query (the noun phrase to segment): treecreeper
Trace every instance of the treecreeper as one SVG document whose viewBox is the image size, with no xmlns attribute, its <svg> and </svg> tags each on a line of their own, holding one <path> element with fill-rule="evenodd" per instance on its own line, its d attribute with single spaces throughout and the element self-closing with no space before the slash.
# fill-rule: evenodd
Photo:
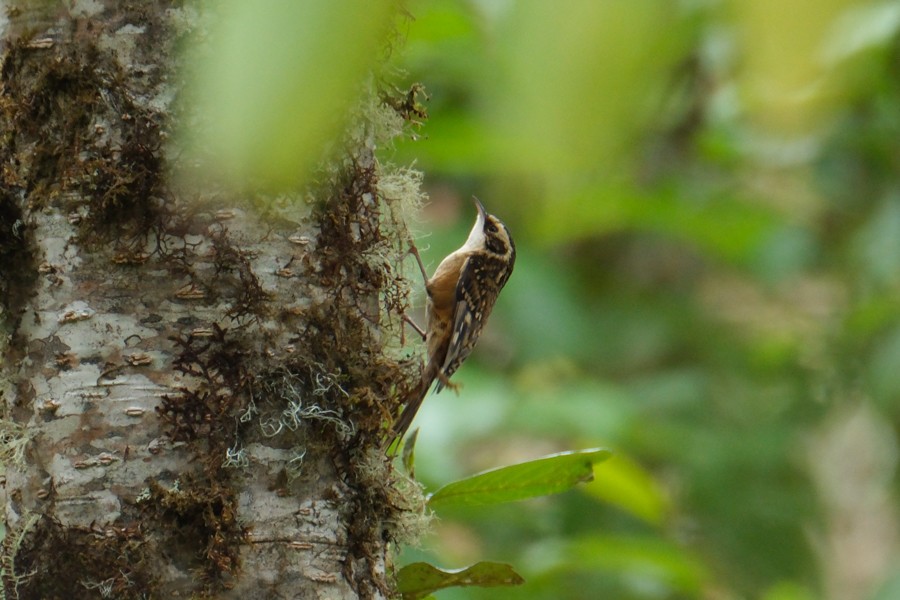
<svg viewBox="0 0 900 600">
<path fill-rule="evenodd" d="M 424 336 L 427 350 L 427 360 L 419 385 L 414 387 L 405 400 L 402 412 L 392 426 L 388 440 L 388 445 L 404 436 L 433 383 L 437 393 L 444 388 L 458 389 L 449 379 L 472 352 L 501 291 L 512 273 L 516 256 L 515 246 L 508 228 L 498 217 L 487 212 L 480 201 L 473 197 L 478 212 L 475 223 L 464 244 L 441 261 L 433 275 L 429 277 L 416 246 L 412 246 L 410 252 L 415 256 L 425 282 L 426 295 L 426 328 L 424 332 L 410 320 L 406 320 Z"/>
</svg>

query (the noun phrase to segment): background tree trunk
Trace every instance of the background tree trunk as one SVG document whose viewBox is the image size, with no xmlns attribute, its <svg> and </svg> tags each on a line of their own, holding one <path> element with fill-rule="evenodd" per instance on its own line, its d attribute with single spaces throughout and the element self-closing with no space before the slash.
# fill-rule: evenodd
<svg viewBox="0 0 900 600">
<path fill-rule="evenodd" d="M 174 48 L 196 25 L 192 11 L 162 2 L 74 2 L 8 10 L 0 95 L 0 305 L 2 309 L 0 450 L 5 464 L 4 501 L 6 530 L 0 567 L 6 598 L 137 598 L 200 594 L 240 598 L 389 597 L 388 543 L 403 537 L 418 491 L 392 470 L 379 445 L 419 361 L 395 345 L 408 292 L 398 267 L 409 237 L 401 214 L 419 195 L 415 174 L 384 171 L 372 155 L 375 142 L 401 128 L 402 118 L 372 97 L 341 144 L 344 150 L 319 171 L 316 190 L 300 198 L 240 198 L 207 185 L 175 186 L 193 176 L 168 141 L 181 91 Z"/>
</svg>

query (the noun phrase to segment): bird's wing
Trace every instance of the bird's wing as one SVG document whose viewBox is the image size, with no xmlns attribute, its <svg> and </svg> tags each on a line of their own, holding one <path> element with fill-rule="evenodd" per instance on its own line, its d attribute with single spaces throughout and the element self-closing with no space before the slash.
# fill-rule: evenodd
<svg viewBox="0 0 900 600">
<path fill-rule="evenodd" d="M 476 254 L 468 256 L 463 266 L 456 288 L 456 307 L 453 317 L 451 334 L 447 352 L 441 371 L 445 377 L 449 378 L 469 355 L 474 347 L 482 331 L 484 324 L 492 309 L 496 295 L 485 299 L 484 294 L 494 287 L 494 282 L 486 281 L 492 269 L 488 268 L 491 258 Z M 436 390 L 440 391 L 444 385 L 438 380 Z"/>
</svg>

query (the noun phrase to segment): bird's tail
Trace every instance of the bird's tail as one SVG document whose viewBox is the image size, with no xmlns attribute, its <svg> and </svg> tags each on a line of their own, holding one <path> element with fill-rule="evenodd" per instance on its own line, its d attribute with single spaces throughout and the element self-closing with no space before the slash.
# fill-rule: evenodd
<svg viewBox="0 0 900 600">
<path fill-rule="evenodd" d="M 385 449 L 389 448 L 396 442 L 402 439 L 410 426 L 437 376 L 438 368 L 434 361 L 429 360 L 417 385 L 410 390 L 403 402 L 403 409 L 399 417 L 391 426 L 386 438 Z"/>
</svg>

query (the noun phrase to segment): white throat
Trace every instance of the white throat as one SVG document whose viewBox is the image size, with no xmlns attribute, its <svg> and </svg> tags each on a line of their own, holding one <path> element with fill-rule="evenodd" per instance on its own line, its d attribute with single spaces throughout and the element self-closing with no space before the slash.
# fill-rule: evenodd
<svg viewBox="0 0 900 600">
<path fill-rule="evenodd" d="M 484 216 L 479 212 L 475 223 L 466 241 L 460 250 L 472 251 L 483 247 L 484 243 Z"/>
</svg>

